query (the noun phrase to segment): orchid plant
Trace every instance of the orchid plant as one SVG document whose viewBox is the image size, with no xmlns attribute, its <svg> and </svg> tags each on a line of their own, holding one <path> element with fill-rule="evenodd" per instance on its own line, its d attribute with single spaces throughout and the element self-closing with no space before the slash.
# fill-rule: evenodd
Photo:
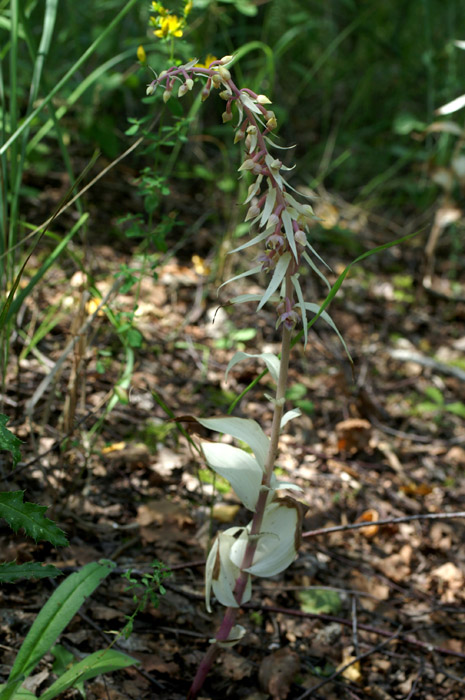
<svg viewBox="0 0 465 700">
<path fill-rule="evenodd" d="M 225 282 L 222 286 L 259 272 L 266 272 L 270 279 L 262 294 L 243 294 L 230 299 L 230 303 L 258 302 L 257 312 L 270 302 L 276 309 L 276 326 L 282 333 L 280 357 L 270 353 L 252 355 L 242 352 L 235 353 L 227 368 L 226 377 L 233 367 L 244 358 L 256 357 L 262 360 L 276 383 L 276 396 L 265 396 L 273 404 L 273 417 L 270 435 L 266 434 L 255 420 L 228 416 L 196 419 L 202 426 L 216 433 L 227 434 L 247 445 L 250 452 L 233 445 L 203 440 L 201 446 L 207 464 L 215 472 L 228 480 L 240 500 L 253 515 L 247 527 L 232 527 L 218 534 L 209 552 L 206 565 L 206 608 L 211 613 L 212 594 L 226 609 L 221 625 L 197 671 L 188 697 L 196 697 L 221 647 L 234 645 L 245 633 L 245 629 L 235 623 L 239 606 L 250 600 L 252 593 L 252 576 L 266 577 L 275 575 L 286 569 L 294 560 L 299 546 L 304 506 L 290 495 L 280 495 L 280 490 L 298 488 L 292 484 L 278 481 L 274 472 L 280 433 L 289 420 L 299 415 L 299 410 L 284 411 L 290 353 L 296 326 L 302 323 L 305 346 L 307 342 L 308 313 L 320 315 L 338 332 L 329 315 L 316 304 L 305 300 L 300 280 L 305 263 L 331 287 L 315 261 L 325 264 L 308 240 L 308 226 L 315 217 L 311 205 L 301 203 L 299 193 L 285 180 L 284 173 L 289 170 L 273 152 L 279 147 L 273 134 L 278 125 L 269 98 L 250 89 L 237 87 L 230 72 L 234 57 L 226 56 L 205 66 L 195 60 L 165 70 L 148 85 L 147 94 L 152 95 L 160 86 L 163 90 L 163 99 L 166 103 L 176 91 L 179 98 L 193 90 L 197 78 L 202 80 L 201 98 L 204 102 L 215 89 L 226 103 L 222 118 L 225 123 L 236 119 L 234 143 L 243 143 L 245 154 L 238 171 L 243 176 L 247 173 L 252 180 L 244 203 L 248 205 L 245 219 L 255 233 L 232 252 L 244 251 L 258 244 L 264 246 L 253 267 Z"/>
</svg>

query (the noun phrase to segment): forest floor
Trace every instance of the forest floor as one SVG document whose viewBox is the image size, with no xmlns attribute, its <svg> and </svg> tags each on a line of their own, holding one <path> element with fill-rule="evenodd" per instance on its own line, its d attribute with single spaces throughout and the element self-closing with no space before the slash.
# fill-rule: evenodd
<svg viewBox="0 0 465 700">
<path fill-rule="evenodd" d="M 451 261 L 446 244 L 438 249 L 435 273 L 439 291 L 426 290 L 421 283 L 422 245 L 415 239 L 356 265 L 329 309 L 353 356 L 353 370 L 335 334 L 321 319 L 311 330 L 307 349 L 295 347 L 291 364 L 289 403 L 303 410 L 282 435 L 277 463 L 281 474 L 303 489 L 298 497 L 308 505 L 299 557 L 287 571 L 270 579 L 254 579 L 252 601 L 241 609 L 237 620 L 248 630 L 240 645 L 223 651 L 201 694 L 204 699 L 239 698 L 250 700 L 311 698 L 461 700 L 465 697 L 465 518 L 411 520 L 381 526 L 377 520 L 462 511 L 465 503 L 465 291 L 450 278 L 465 279 L 465 260 Z M 0 528 L 0 545 L 4 561 L 48 561 L 69 574 L 88 562 L 111 558 L 118 567 L 87 601 L 58 641 L 77 657 L 106 646 L 136 607 L 123 574 L 130 569 L 137 580 L 157 559 L 172 571 L 156 608 L 151 604 L 137 616 L 129 639 L 119 638 L 115 646 L 140 660 L 140 665 L 87 682 L 87 699 L 185 699 L 193 675 L 223 615 L 217 603 L 209 616 L 205 609 L 203 573 L 206 548 L 218 529 L 248 522 L 248 514 L 221 481 L 214 485 L 208 471 L 163 408 L 163 403 L 175 417 L 221 415 L 262 368 L 252 361 L 236 365 L 226 385 L 223 371 L 236 350 L 279 352 L 273 309 L 256 314 L 253 305 L 217 308 L 230 296 L 259 286 L 241 279 L 219 297 L 209 274 L 210 260 L 179 255 L 159 261 L 156 278 L 147 275 L 141 283 L 135 326 L 142 335 L 127 393 L 92 433 L 129 359 L 103 308 L 43 392 L 38 387 L 97 304 L 82 293 L 83 275 L 74 268 L 54 268 L 23 310 L 28 334 L 47 309 L 54 308 L 59 320 L 37 346 L 27 351 L 27 335 L 13 341 L 5 407 L 13 430 L 24 442 L 20 467 L 3 475 L 9 490 L 25 489 L 25 499 L 49 506 L 48 514 L 67 534 L 70 546 L 58 550 Z M 6 677 L 25 633 L 60 579 L 4 584 L 0 593 L 0 680 Z M 101 243 L 90 246 L 87 260 L 103 297 L 111 289 L 117 269 L 138 261 L 117 247 Z M 234 415 L 252 417 L 269 431 L 272 410 L 263 393 L 273 389 L 267 376 L 241 400 Z M 333 268 L 331 283 L 352 258 L 339 234 L 321 230 L 315 246 Z M 46 656 L 30 679 L 32 691 L 43 691 L 53 677 L 51 655 Z M 387 240 L 369 228 L 354 234 L 362 251 Z M 112 310 L 131 311 L 135 298 L 130 291 L 111 297 Z M 372 522 L 369 528 L 316 533 L 312 531 L 360 522 Z M 307 297 L 321 302 L 325 295 L 318 282 L 308 282 Z M 79 697 L 76 690 L 62 697 Z"/>
</svg>

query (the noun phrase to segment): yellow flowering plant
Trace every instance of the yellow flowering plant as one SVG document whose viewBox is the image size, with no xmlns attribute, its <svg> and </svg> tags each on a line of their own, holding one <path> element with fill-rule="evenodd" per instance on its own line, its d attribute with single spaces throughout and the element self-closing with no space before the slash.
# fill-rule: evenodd
<svg viewBox="0 0 465 700">
<path fill-rule="evenodd" d="M 185 1 L 181 17 L 166 8 L 165 8 L 161 2 L 153 0 L 152 5 L 152 11 L 154 15 L 150 17 L 149 23 L 154 27 L 153 34 L 162 39 L 170 39 L 182 37 L 187 18 L 191 11 L 193 6 L 192 0 Z"/>
</svg>

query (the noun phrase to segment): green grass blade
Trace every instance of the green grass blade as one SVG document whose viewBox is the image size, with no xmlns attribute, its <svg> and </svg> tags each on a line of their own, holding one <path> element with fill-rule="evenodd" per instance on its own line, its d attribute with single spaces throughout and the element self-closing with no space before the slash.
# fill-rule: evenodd
<svg viewBox="0 0 465 700">
<path fill-rule="evenodd" d="M 89 214 L 85 212 L 79 219 L 73 227 L 57 246 L 44 262 L 41 267 L 31 279 L 24 289 L 16 296 L 10 306 L 5 321 L 8 322 L 11 318 L 15 316 L 23 302 L 29 295 L 37 284 L 56 260 L 66 247 L 69 242 L 76 233 L 88 219 Z"/>
<path fill-rule="evenodd" d="M 29 141 L 27 147 L 27 153 L 33 151 L 40 141 L 48 134 L 58 120 L 59 121 L 65 115 L 70 107 L 75 104 L 85 91 L 103 75 L 115 66 L 134 55 L 134 50 L 131 48 L 115 56 L 96 68 L 87 76 L 82 80 L 67 99 L 65 104 L 60 106 L 55 112 L 55 118 L 48 119 L 38 131 Z"/>
<path fill-rule="evenodd" d="M 95 50 L 115 28 L 139 0 L 129 0 L 122 9 L 104 30 L 99 34 L 97 38 L 65 74 L 56 84 L 52 90 L 45 96 L 38 107 L 31 112 L 17 129 L 12 133 L 10 137 L 0 148 L 0 155 L 6 152 L 43 109 L 87 60 L 93 54 Z"/>
</svg>

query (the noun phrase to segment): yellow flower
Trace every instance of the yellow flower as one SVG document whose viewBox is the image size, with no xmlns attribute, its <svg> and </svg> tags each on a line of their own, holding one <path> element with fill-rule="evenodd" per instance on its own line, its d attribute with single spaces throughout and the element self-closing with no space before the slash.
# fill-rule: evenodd
<svg viewBox="0 0 465 700">
<path fill-rule="evenodd" d="M 137 56 L 138 60 L 142 63 L 146 63 L 147 58 L 146 53 L 143 46 L 141 45 L 140 44 L 137 50 Z"/>
<path fill-rule="evenodd" d="M 152 3 L 152 11 L 162 16 L 166 16 L 167 11 L 160 2 L 158 2 L 153 0 Z"/>
<path fill-rule="evenodd" d="M 161 38 L 165 38 L 169 36 L 178 37 L 182 37 L 183 33 L 182 28 L 182 21 L 175 15 L 169 15 L 162 18 L 160 24 L 160 28 L 154 31 L 155 35 Z"/>
<path fill-rule="evenodd" d="M 218 59 L 214 56 L 210 54 L 208 54 L 206 58 L 204 63 L 198 62 L 195 66 L 195 67 L 204 68 L 208 68 L 213 61 L 217 60 Z"/>
<path fill-rule="evenodd" d="M 186 18 L 191 11 L 193 7 L 193 1 L 191 0 L 187 0 L 184 7 L 184 15 Z"/>
</svg>

